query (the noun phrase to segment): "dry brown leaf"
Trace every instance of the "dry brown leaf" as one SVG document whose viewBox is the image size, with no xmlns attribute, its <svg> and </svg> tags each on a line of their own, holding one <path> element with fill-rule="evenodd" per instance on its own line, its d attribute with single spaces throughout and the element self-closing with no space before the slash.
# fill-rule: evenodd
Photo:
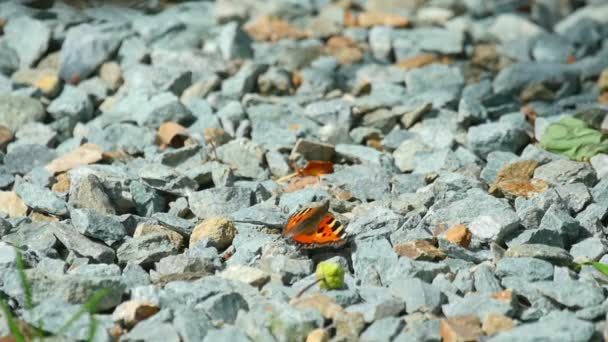
<svg viewBox="0 0 608 342">
<path fill-rule="evenodd" d="M 531 179 L 538 164 L 538 162 L 534 160 L 525 160 L 506 165 L 499 171 L 495 181 L 490 187 L 489 192 L 494 195 L 502 195 L 510 197 L 529 197 L 536 193 L 544 192 L 548 187 L 548 183 L 543 180 L 537 179 Z"/>
<path fill-rule="evenodd" d="M 337 59 L 339 63 L 344 65 L 351 64 L 355 63 L 359 61 L 363 58 L 363 53 L 361 49 L 353 40 L 348 37 L 342 36 L 333 36 L 327 41 L 325 49 L 326 53 L 333 56 Z"/>
<path fill-rule="evenodd" d="M 384 149 L 384 147 L 382 143 L 382 140 L 377 138 L 371 138 L 366 141 L 366 145 L 375 149 L 379 151 L 383 151 Z"/>
<path fill-rule="evenodd" d="M 599 103 L 608 104 L 608 92 L 606 92 L 599 96 L 597 100 Z"/>
<path fill-rule="evenodd" d="M 408 18 L 402 16 L 385 13 L 375 12 L 363 12 L 358 15 L 355 20 L 356 26 L 363 27 L 382 26 L 403 27 L 407 27 L 410 23 Z"/>
<path fill-rule="evenodd" d="M 76 149 L 55 159 L 44 167 L 51 173 L 55 174 L 67 171 L 79 166 L 97 163 L 102 160 L 103 151 L 101 147 L 92 143 L 85 143 Z"/>
<path fill-rule="evenodd" d="M 287 192 L 293 192 L 301 190 L 309 186 L 314 185 L 319 183 L 319 178 L 315 176 L 306 176 L 302 177 L 296 177 L 291 179 L 289 183 L 285 188 L 284 191 Z"/>
<path fill-rule="evenodd" d="M 407 70 L 418 68 L 422 67 L 426 65 L 439 62 L 439 60 L 434 54 L 427 53 L 421 54 L 410 58 L 404 59 L 396 63 L 396 66 L 402 69 Z"/>
<path fill-rule="evenodd" d="M 158 137 L 162 146 L 170 146 L 176 148 L 183 147 L 186 141 L 189 137 L 187 129 L 179 124 L 174 122 L 166 122 L 161 124 L 158 130 Z"/>
<path fill-rule="evenodd" d="M 489 297 L 494 299 L 510 302 L 513 300 L 513 292 L 511 289 L 507 289 L 505 290 L 490 294 L 490 296 Z"/>
<path fill-rule="evenodd" d="M 0 125 L 0 149 L 4 149 L 9 142 L 13 140 L 13 135 L 10 129 L 4 125 Z"/>
<path fill-rule="evenodd" d="M 261 41 L 275 41 L 287 38 L 290 39 L 302 39 L 307 37 L 309 35 L 304 31 L 293 26 L 288 22 L 282 19 L 268 16 L 261 16 L 244 26 L 244 31 L 248 33 L 254 40 Z"/>
<path fill-rule="evenodd" d="M 449 229 L 443 234 L 443 238 L 448 241 L 452 243 L 457 244 L 465 248 L 469 247 L 472 237 L 472 233 L 465 225 L 459 224 L 454 226 Z"/>
<path fill-rule="evenodd" d="M 63 173 L 56 175 L 55 180 L 56 178 L 56 182 L 52 185 L 52 191 L 59 192 L 67 192 L 69 191 L 71 182 L 68 173 Z"/>
<path fill-rule="evenodd" d="M 15 217 L 26 216 L 28 208 L 21 198 L 13 191 L 0 191 L 0 211 L 5 213 L 9 215 L 9 217 Z"/>
</svg>

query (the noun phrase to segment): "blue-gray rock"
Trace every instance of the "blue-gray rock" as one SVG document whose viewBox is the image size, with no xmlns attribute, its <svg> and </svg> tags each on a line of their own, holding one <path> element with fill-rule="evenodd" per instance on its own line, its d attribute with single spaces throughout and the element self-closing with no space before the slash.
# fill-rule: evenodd
<svg viewBox="0 0 608 342">
<path fill-rule="evenodd" d="M 50 126 L 37 122 L 30 122 L 32 123 L 27 123 L 20 128 L 15 134 L 17 141 L 9 145 L 9 149 L 17 145 L 24 144 L 37 144 L 46 146 L 50 146 L 54 145 L 57 134 Z"/>
<path fill-rule="evenodd" d="M 117 250 L 116 253 L 118 260 L 121 264 L 126 264 L 129 262 L 144 266 L 157 262 L 165 256 L 176 254 L 177 250 L 167 234 L 153 233 L 125 241 Z"/>
<path fill-rule="evenodd" d="M 0 77 L 7 82 L 9 86 L 5 89 L 4 87 L 0 88 L 0 92 L 9 92 L 13 89 L 8 78 L 3 77 L 3 75 L 10 75 L 19 68 L 19 57 L 17 53 L 11 48 L 5 40 L 0 41 Z"/>
<path fill-rule="evenodd" d="M 420 341 L 441 341 L 440 328 L 440 319 L 419 319 L 419 321 L 407 322 L 407 315 L 406 317 L 406 328 L 392 341 L 397 342 Z"/>
<path fill-rule="evenodd" d="M 405 324 L 404 320 L 400 318 L 392 317 L 385 317 L 387 318 L 380 319 L 374 322 L 361 334 L 360 339 L 363 342 L 379 341 L 380 340 L 385 341 L 389 341 L 393 340 L 396 335 L 404 328 Z"/>
<path fill-rule="evenodd" d="M 391 294 L 382 288 L 373 286 L 371 287 L 361 287 L 359 291 L 363 301 L 362 303 L 353 305 L 345 309 L 349 312 L 357 312 L 363 314 L 365 322 L 370 323 L 383 318 L 395 316 L 404 311 L 405 307 L 405 303 L 402 299 Z"/>
<path fill-rule="evenodd" d="M 536 61 L 563 63 L 567 61 L 569 57 L 574 55 L 575 49 L 566 38 L 556 34 L 542 34 L 536 37 L 534 45 L 532 48 L 531 53 Z"/>
<path fill-rule="evenodd" d="M 8 172 L 15 174 L 21 174 L 21 175 L 29 173 L 33 169 L 40 166 L 44 166 L 55 158 L 57 155 L 54 150 L 43 145 L 35 144 L 26 144 L 22 145 L 18 145 L 11 149 L 4 157 L 4 164 Z"/>
<path fill-rule="evenodd" d="M 42 121 L 45 116 L 45 111 L 43 106 L 38 100 L 21 96 L 2 95 L 0 98 L 0 124 L 9 128 L 12 132 L 16 132 L 26 123 Z"/>
<path fill-rule="evenodd" d="M 66 201 L 56 193 L 48 189 L 40 187 L 31 183 L 21 182 L 15 186 L 15 191 L 20 198 L 22 199 L 27 206 L 37 211 L 54 215 L 62 216 L 68 213 Z"/>
<path fill-rule="evenodd" d="M 139 170 L 139 176 L 145 185 L 157 190 L 179 196 L 186 196 L 194 192 L 198 186 L 196 182 L 188 177 L 178 172 L 173 168 L 159 164 L 150 164 Z"/>
<path fill-rule="evenodd" d="M 551 63 L 545 62 L 541 63 L 533 62 L 522 62 L 513 64 L 501 70 L 493 81 L 493 85 L 495 93 L 516 94 L 530 84 L 545 82 L 565 85 L 577 85 L 576 72 L 572 68 L 565 64 L 561 63 Z"/>
<path fill-rule="evenodd" d="M 439 207 L 431 212 L 425 217 L 425 221 L 429 227 L 435 227 L 439 224 L 444 224 L 450 227 L 456 224 L 465 224 L 477 238 L 484 240 L 494 240 L 501 241 L 507 236 L 518 228 L 519 224 L 519 219 L 516 214 L 507 203 L 502 200 L 489 195 L 480 189 L 471 189 L 466 192 L 466 197 L 452 202 L 443 207 Z"/>
<path fill-rule="evenodd" d="M 233 326 L 226 325 L 219 329 L 210 329 L 202 341 L 205 342 L 247 342 L 251 339 L 241 330 Z"/>
<path fill-rule="evenodd" d="M 542 219 L 539 226 L 539 229 L 552 230 L 557 232 L 563 239 L 566 245 L 569 246 L 570 244 L 578 242 L 579 240 L 588 236 L 589 232 L 584 229 L 576 220 L 570 216 L 565 208 L 554 204 L 549 207 Z"/>
<path fill-rule="evenodd" d="M 217 148 L 216 151 L 219 159 L 226 164 L 232 167 L 235 171 L 235 175 L 248 178 L 259 179 L 265 177 L 265 171 L 263 167 L 264 163 L 264 150 L 258 145 L 247 139 L 242 138 L 233 140 L 228 143 Z"/>
<path fill-rule="evenodd" d="M 572 261 L 572 256 L 565 250 L 561 248 L 539 244 L 523 244 L 511 247 L 505 252 L 505 257 L 531 257 L 547 261 L 555 265 L 564 266 L 569 266 Z"/>
<path fill-rule="evenodd" d="M 262 270 L 279 275 L 281 280 L 285 284 L 290 285 L 303 278 L 313 273 L 313 264 L 312 260 L 306 259 L 295 259 L 282 255 L 263 257 L 260 261 L 260 266 Z"/>
<path fill-rule="evenodd" d="M 46 228 L 44 224 L 24 222 L 23 223 L 17 224 L 13 223 L 14 227 L 8 234 L 3 236 L 2 240 L 7 242 L 16 247 L 27 246 L 27 249 L 37 251 L 42 254 L 52 256 L 57 253 L 53 250 L 57 245 L 57 240 L 53 234 Z"/>
<path fill-rule="evenodd" d="M 407 313 L 421 312 L 438 313 L 442 304 L 447 300 L 438 287 L 416 278 L 402 277 L 393 280 L 389 286 L 389 291 L 394 295 L 401 298 L 405 301 L 405 306 Z"/>
<path fill-rule="evenodd" d="M 106 215 L 100 214 L 92 209 L 75 209 L 70 211 L 70 215 L 72 224 L 79 233 L 92 238 L 100 240 L 109 245 L 122 240 L 127 234 L 125 228 L 116 216 Z"/>
<path fill-rule="evenodd" d="M 144 149 L 154 144 L 155 135 L 152 129 L 138 126 L 126 123 L 113 123 L 102 129 L 92 128 L 85 137 L 91 142 L 102 147 L 106 151 L 114 151 L 123 150 L 130 154 L 142 153 Z"/>
<path fill-rule="evenodd" d="M 525 130 L 518 125 L 508 122 L 493 122 L 474 126 L 469 128 L 467 136 L 468 144 L 470 149 L 482 158 L 486 158 L 488 154 L 494 151 L 500 151 L 518 153 L 529 142 L 529 138 Z"/>
<path fill-rule="evenodd" d="M 344 158 L 349 161 L 354 163 L 358 163 L 376 166 L 388 171 L 394 170 L 394 165 L 392 155 L 381 152 L 373 148 L 365 146 L 350 144 L 339 144 L 334 147 L 337 155 Z"/>
<path fill-rule="evenodd" d="M 127 263 L 122 272 L 121 281 L 125 288 L 127 292 L 130 292 L 132 288 L 150 285 L 151 282 L 149 274 L 139 265 L 135 263 Z"/>
<path fill-rule="evenodd" d="M 543 281 L 534 283 L 535 288 L 544 295 L 570 308 L 583 308 L 599 304 L 604 300 L 603 289 L 600 287 L 583 281 L 565 280 L 560 281 Z"/>
<path fill-rule="evenodd" d="M 250 206 L 254 204 L 254 193 L 249 189 L 242 187 L 220 187 L 194 192 L 188 196 L 191 211 L 200 219 L 218 216 L 224 216 L 232 213 L 242 208 Z"/>
<path fill-rule="evenodd" d="M 266 64 L 261 64 L 248 62 L 243 65 L 235 75 L 225 80 L 222 84 L 222 93 L 227 96 L 239 99 L 245 94 L 251 92 L 257 84 L 257 80 L 258 76 L 265 72 L 268 67 Z"/>
<path fill-rule="evenodd" d="M 363 165 L 351 165 L 353 166 L 336 167 L 335 172 L 323 177 L 323 181 L 338 187 L 350 193 L 356 198 L 362 200 L 369 200 L 367 199 L 377 200 L 381 199 L 390 193 L 390 186 L 389 182 L 390 178 L 389 173 L 380 167 Z"/>
<path fill-rule="evenodd" d="M 147 186 L 141 182 L 135 181 L 131 182 L 129 187 L 138 216 L 149 217 L 158 212 L 164 211 L 166 207 L 165 198 L 156 190 Z"/>
<path fill-rule="evenodd" d="M 73 227 L 59 223 L 50 223 L 47 227 L 52 233 L 61 243 L 67 249 L 76 253 L 76 254 L 91 258 L 96 261 L 104 263 L 110 263 L 114 262 L 115 256 L 114 250 L 102 244 L 94 242 L 79 234 Z"/>
<path fill-rule="evenodd" d="M 464 85 L 464 79 L 460 69 L 440 64 L 432 64 L 427 66 L 411 70 L 406 75 L 405 81 L 407 88 L 409 94 L 420 94 L 439 90 L 457 96 L 461 91 Z"/>
<path fill-rule="evenodd" d="M 60 66 L 59 75 L 63 80 L 71 82 L 83 80 L 87 78 L 104 62 L 116 51 L 126 32 L 126 25 L 113 23 L 106 23 L 97 25 L 83 24 L 70 28 L 67 32 L 65 40 L 62 46 L 62 50 L 59 63 Z"/>
<path fill-rule="evenodd" d="M 586 186 L 582 183 L 570 183 L 562 185 L 556 187 L 556 190 L 561 198 L 565 201 L 568 208 L 572 214 L 578 213 L 586 207 L 592 200 L 591 194 Z"/>
<path fill-rule="evenodd" d="M 91 119 L 93 115 L 93 105 L 85 91 L 80 88 L 69 85 L 65 85 L 59 97 L 53 100 L 47 108 L 47 110 L 55 120 L 69 119 L 70 125 L 67 130 L 71 131 L 75 124 L 80 121 L 87 121 Z"/>
<path fill-rule="evenodd" d="M 80 340 L 86 340 L 90 335 L 90 331 L 92 324 L 91 320 L 95 319 L 96 323 L 95 337 L 94 341 L 111 341 L 110 330 L 112 322 L 108 319 L 102 319 L 98 316 L 94 318 L 87 313 L 78 317 L 78 319 L 74 320 L 67 330 L 61 332 L 62 326 L 75 316 L 81 309 L 79 305 L 71 304 L 63 299 L 51 297 L 46 299 L 42 302 L 30 310 L 23 312 L 23 319 L 30 324 L 35 325 L 44 326 L 45 331 L 55 334 L 62 332 L 62 335 L 57 335 L 58 338 L 62 338 Z"/>
<path fill-rule="evenodd" d="M 185 308 L 174 312 L 173 325 L 183 342 L 189 342 L 202 341 L 203 339 L 210 331 L 212 327 L 211 321 L 206 317 L 200 314 L 200 311 L 189 308 Z"/>
<path fill-rule="evenodd" d="M 481 319 L 486 315 L 491 313 L 503 315 L 511 317 L 516 313 L 516 308 L 513 302 L 489 297 L 487 294 L 484 295 L 472 293 L 459 300 L 451 302 L 442 306 L 443 313 L 448 317 L 452 317 L 466 315 L 475 315 Z"/>
<path fill-rule="evenodd" d="M 447 30 L 442 28 L 432 27 L 426 27 L 410 30 L 403 30 L 395 31 L 393 39 L 393 47 L 398 60 L 413 56 L 417 52 L 437 52 L 443 54 L 458 54 L 463 51 L 464 35 L 462 31 L 452 30 Z"/>
<path fill-rule="evenodd" d="M 567 311 L 553 311 L 536 322 L 515 327 L 509 331 L 502 332 L 488 340 L 492 342 L 523 341 L 529 342 L 542 340 L 561 341 L 590 341 L 595 332 L 593 323 L 578 319 L 575 314 Z"/>
<path fill-rule="evenodd" d="M 496 267 L 496 275 L 500 277 L 508 277 L 512 276 L 521 278 L 531 282 L 542 280 L 550 280 L 553 276 L 553 265 L 546 261 L 540 259 L 528 257 L 521 257 L 517 258 L 509 257 L 505 257 L 498 261 Z"/>
<path fill-rule="evenodd" d="M 602 205 L 595 203 L 591 203 L 582 211 L 578 214 L 575 218 L 583 228 L 584 227 L 590 234 L 594 235 L 603 231 L 604 228 L 603 221 L 608 215 L 608 205 Z"/>
<path fill-rule="evenodd" d="M 489 29 L 490 33 L 500 41 L 502 42 L 506 42 L 518 40 L 522 40 L 527 41 L 535 37 L 544 32 L 543 28 L 537 25 L 526 17 L 517 15 L 514 13 L 505 13 L 498 16 Z M 500 5 L 493 5 L 497 7 Z"/>
<path fill-rule="evenodd" d="M 493 270 L 488 264 L 482 264 L 477 266 L 475 271 L 473 272 L 474 280 L 474 285 L 476 292 L 484 294 L 490 294 L 502 291 L 502 287 L 499 281 L 496 277 Z"/>
<path fill-rule="evenodd" d="M 133 115 L 137 123 L 141 126 L 159 127 L 162 123 L 170 121 L 181 123 L 186 123 L 192 120 L 193 118 L 192 114 L 188 108 L 183 105 L 175 95 L 167 92 L 151 96 L 143 103 L 134 103 L 137 107 L 136 111 Z"/>
<path fill-rule="evenodd" d="M 192 85 L 192 72 L 183 68 L 181 65 L 173 65 L 161 66 L 141 64 L 137 64 L 126 67 L 123 73 L 124 82 L 130 86 L 134 91 L 140 95 L 148 95 L 152 96 L 159 93 L 165 93 L 177 96 L 181 96 L 184 91 Z"/>
<path fill-rule="evenodd" d="M 534 178 L 546 180 L 549 183 L 557 185 L 562 185 L 580 182 L 590 187 L 596 184 L 597 180 L 595 173 L 592 167 L 587 163 L 578 162 L 565 159 L 561 159 L 539 166 L 534 173 Z"/>
<path fill-rule="evenodd" d="M 198 309 L 202 309 L 212 320 L 216 320 L 223 321 L 227 323 L 234 323 L 238 314 L 239 310 L 247 311 L 249 308 L 247 303 L 244 299 L 242 295 L 237 292 L 229 292 L 227 293 L 221 293 L 211 297 L 196 306 Z"/>
<path fill-rule="evenodd" d="M 425 261 L 418 261 L 410 259 L 406 257 L 400 257 L 397 262 L 392 265 L 389 269 L 385 271 L 388 275 L 388 285 L 395 279 L 399 279 L 404 276 L 406 277 L 417 278 L 429 283 L 440 273 L 446 273 L 450 270 L 449 266 L 443 263 L 437 263 Z"/>
<path fill-rule="evenodd" d="M 604 239 L 597 237 L 590 237 L 579 242 L 571 246 L 570 253 L 573 258 L 577 259 L 581 258 L 585 258 L 591 261 L 596 261 L 608 252 L 608 243 Z"/>
<path fill-rule="evenodd" d="M 47 50 L 51 36 L 51 32 L 49 28 L 44 22 L 25 16 L 10 18 L 4 28 L 4 34 L 7 41 L 7 45 L 17 53 L 21 67 L 31 67 Z M 27 36 L 32 39 L 23 39 Z"/>
<path fill-rule="evenodd" d="M 567 34 L 567 32 L 574 30 L 578 26 L 584 21 L 588 19 L 594 20 L 599 23 L 605 23 L 608 21 L 605 16 L 608 11 L 608 6 L 599 2 L 594 3 L 596 4 L 591 4 L 588 6 L 584 6 L 579 8 L 568 16 L 559 21 L 555 26 L 555 31 L 561 34 Z"/>
<path fill-rule="evenodd" d="M 352 257 L 353 259 L 353 268 L 355 273 L 355 277 L 360 280 L 363 284 L 380 286 L 382 284 L 386 284 L 389 276 L 388 271 L 397 263 L 398 257 L 389 243 L 386 239 L 369 239 L 358 242 Z"/>
<path fill-rule="evenodd" d="M 137 324 L 127 333 L 121 336 L 121 340 L 132 342 L 147 340 L 157 342 L 163 341 L 172 342 L 178 342 L 182 340 L 175 328 L 171 323 L 174 314 L 172 310 L 163 309 L 148 319 L 142 321 Z"/>
<path fill-rule="evenodd" d="M 223 58 L 226 60 L 251 58 L 252 54 L 251 43 L 251 39 L 241 28 L 237 22 L 230 22 L 222 27 L 218 36 L 218 46 Z"/>
<path fill-rule="evenodd" d="M 562 248 L 566 247 L 566 243 L 563 236 L 556 230 L 544 228 L 540 228 L 536 229 L 527 229 L 522 232 L 518 235 L 505 243 L 510 247 L 519 245 L 524 244 L 543 244 L 548 246 L 552 246 Z"/>
</svg>

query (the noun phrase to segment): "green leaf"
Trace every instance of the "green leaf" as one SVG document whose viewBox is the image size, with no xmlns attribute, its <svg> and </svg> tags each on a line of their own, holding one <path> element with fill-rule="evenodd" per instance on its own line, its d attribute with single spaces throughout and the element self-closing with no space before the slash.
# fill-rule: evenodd
<svg viewBox="0 0 608 342">
<path fill-rule="evenodd" d="M 588 262 L 584 264 L 593 266 L 597 270 L 607 277 L 608 277 L 608 265 L 598 262 Z"/>
<path fill-rule="evenodd" d="M 7 322 L 10 332 L 17 342 L 24 342 L 26 341 L 25 337 L 21 331 L 8 304 L 4 300 L 0 298 L 0 308 Z"/>
<path fill-rule="evenodd" d="M 344 286 L 344 271 L 341 266 L 337 263 L 324 261 L 317 265 L 316 273 L 316 277 L 320 282 L 320 287 L 324 289 L 338 289 Z"/>
<path fill-rule="evenodd" d="M 573 160 L 580 161 L 586 161 L 598 153 L 608 153 L 608 141 L 600 131 L 591 128 L 583 121 L 572 117 L 566 116 L 559 121 L 551 124 L 546 128 L 540 139 L 540 145 L 545 149 L 551 152 L 563 155 Z"/>
<path fill-rule="evenodd" d="M 89 338 L 95 335 L 96 325 L 93 315 L 97 310 L 98 305 L 103 298 L 108 295 L 109 291 L 108 289 L 103 289 L 94 293 L 81 307 L 59 330 L 56 335 L 60 336 L 64 334 L 72 325 L 75 322 L 85 313 L 89 313 L 91 317 L 90 318 L 91 321 L 89 325 L 90 329 L 89 334 Z"/>
</svg>

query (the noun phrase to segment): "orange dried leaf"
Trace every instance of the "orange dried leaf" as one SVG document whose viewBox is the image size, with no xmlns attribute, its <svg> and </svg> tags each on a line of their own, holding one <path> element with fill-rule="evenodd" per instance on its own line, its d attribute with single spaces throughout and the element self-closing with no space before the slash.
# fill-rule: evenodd
<svg viewBox="0 0 608 342">
<path fill-rule="evenodd" d="M 186 128 L 177 123 L 173 122 L 165 122 L 159 127 L 158 132 L 158 136 L 162 145 L 176 147 L 183 147 L 185 142 L 189 138 Z"/>
<path fill-rule="evenodd" d="M 297 170 L 297 174 L 300 176 L 319 176 L 327 174 L 333 173 L 334 169 L 333 168 L 334 164 L 331 162 L 325 161 L 313 160 L 308 162 L 306 166 Z"/>
</svg>

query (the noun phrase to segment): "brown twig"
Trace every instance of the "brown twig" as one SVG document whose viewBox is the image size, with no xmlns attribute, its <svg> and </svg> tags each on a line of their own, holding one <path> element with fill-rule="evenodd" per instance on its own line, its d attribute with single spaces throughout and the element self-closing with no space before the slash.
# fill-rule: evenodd
<svg viewBox="0 0 608 342">
<path fill-rule="evenodd" d="M 299 293 L 294 297 L 297 298 L 301 297 L 302 294 L 323 280 L 323 278 L 319 278 L 321 279 L 317 279 L 312 283 L 305 287 L 301 290 L 300 289 Z"/>
</svg>

